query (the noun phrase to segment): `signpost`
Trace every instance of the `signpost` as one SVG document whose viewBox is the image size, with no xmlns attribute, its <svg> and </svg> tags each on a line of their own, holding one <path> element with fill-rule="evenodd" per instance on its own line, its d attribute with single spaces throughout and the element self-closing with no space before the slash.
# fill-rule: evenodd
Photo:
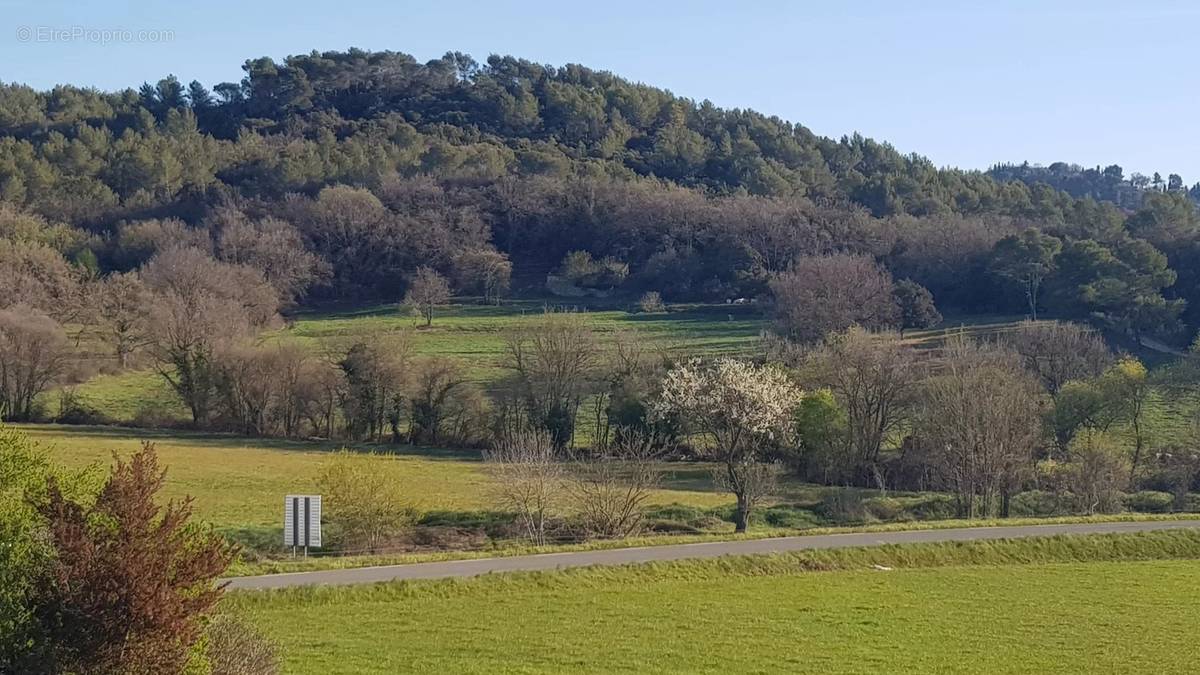
<svg viewBox="0 0 1200 675">
<path fill-rule="evenodd" d="M 292 556 L 295 557 L 298 547 L 303 547 L 304 556 L 307 557 L 309 547 L 321 548 L 321 495 L 287 495 L 285 499 L 284 528 L 284 545 L 292 547 Z"/>
</svg>

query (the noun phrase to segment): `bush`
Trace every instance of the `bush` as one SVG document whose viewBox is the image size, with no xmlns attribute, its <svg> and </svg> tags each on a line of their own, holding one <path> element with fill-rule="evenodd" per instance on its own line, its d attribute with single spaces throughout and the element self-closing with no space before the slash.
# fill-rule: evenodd
<svg viewBox="0 0 1200 675">
<path fill-rule="evenodd" d="M 819 517 L 810 510 L 790 505 L 776 505 L 765 510 L 762 515 L 764 522 L 768 525 L 773 527 L 795 529 L 804 529 L 816 527 L 822 524 Z"/>
<path fill-rule="evenodd" d="M 933 494 L 895 497 L 873 497 L 862 500 L 862 506 L 867 516 L 880 521 L 889 522 L 917 520 L 936 520 L 952 518 L 957 514 L 955 502 L 949 495 Z"/>
<path fill-rule="evenodd" d="M 1175 501 L 1175 497 L 1171 493 L 1146 490 L 1127 495 L 1122 499 L 1127 510 L 1145 513 L 1163 513 L 1170 512 Z"/>
<path fill-rule="evenodd" d="M 658 532 L 689 533 L 697 533 L 712 529 L 733 520 L 733 507 L 705 510 L 697 507 L 679 504 L 670 505 L 654 505 L 647 508 L 645 514 L 647 529 Z"/>
<path fill-rule="evenodd" d="M 1065 470 L 1066 482 L 1075 502 L 1073 510 L 1087 514 L 1120 512 L 1121 508 L 1121 492 L 1127 485 L 1130 472 L 1130 463 L 1126 452 L 1105 435 L 1097 432 L 1087 432 L 1077 437 L 1071 444 L 1072 459 Z"/>
<path fill-rule="evenodd" d="M 344 549 L 375 552 L 395 538 L 410 529 L 417 520 L 419 514 L 406 501 L 397 484 L 360 457 L 344 450 L 328 460 L 317 482 L 318 488 L 325 497 L 324 505 L 329 523 L 340 536 L 339 545 Z"/>
<path fill-rule="evenodd" d="M 1044 517 L 1058 515 L 1070 510 L 1064 507 L 1062 496 L 1054 492 L 1042 490 L 1032 490 L 1019 493 L 1012 498 L 1010 505 L 1010 514 L 1013 516 Z"/>
<path fill-rule="evenodd" d="M 81 425 L 97 425 L 110 424 L 111 420 L 94 407 L 90 405 L 72 388 L 65 388 L 60 391 L 59 400 L 59 411 L 55 421 L 62 424 Z"/>
<path fill-rule="evenodd" d="M 938 520 L 954 518 L 958 516 L 958 509 L 954 496 L 943 494 L 932 494 L 909 498 L 913 502 L 906 507 L 915 520 Z"/>
<path fill-rule="evenodd" d="M 215 616 L 205 632 L 204 656 L 212 675 L 274 675 L 279 672 L 279 664 L 274 645 L 253 626 L 239 617 L 223 613 Z"/>
<path fill-rule="evenodd" d="M 834 523 L 855 523 L 862 522 L 866 519 L 867 513 L 863 503 L 863 499 L 859 493 L 846 489 L 831 488 L 825 492 L 818 508 L 818 513 L 828 520 Z"/>
<path fill-rule="evenodd" d="M 869 516 L 881 521 L 887 521 L 900 520 L 905 514 L 905 506 L 898 499 L 890 497 L 876 497 L 863 500 L 863 506 Z"/>
<path fill-rule="evenodd" d="M 648 291 L 642 295 L 638 305 L 641 312 L 650 313 L 658 313 L 666 311 L 666 307 L 659 292 L 655 291 Z"/>
</svg>

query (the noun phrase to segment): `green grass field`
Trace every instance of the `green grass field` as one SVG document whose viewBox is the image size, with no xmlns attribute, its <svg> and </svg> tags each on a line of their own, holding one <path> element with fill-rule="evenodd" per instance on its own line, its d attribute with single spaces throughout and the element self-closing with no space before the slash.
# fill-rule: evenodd
<svg viewBox="0 0 1200 675">
<path fill-rule="evenodd" d="M 287 673 L 450 672 L 508 673 L 711 672 L 909 673 L 1194 672 L 1193 628 L 1200 619 L 1200 604 L 1192 601 L 1200 568 L 1200 535 L 1191 532 L 909 546 L 491 577 L 467 580 L 233 594 L 224 603 L 247 616 L 279 644 Z"/>
<path fill-rule="evenodd" d="M 542 302 L 526 301 L 494 306 L 459 304 L 438 310 L 432 327 L 423 327 L 423 321 L 392 305 L 353 310 L 303 313 L 290 317 L 290 326 L 267 337 L 292 340 L 316 350 L 323 345 L 344 349 L 351 340 L 389 331 L 407 331 L 416 356 L 441 356 L 460 360 L 473 380 L 485 387 L 495 385 L 505 374 L 503 363 L 507 332 L 540 315 L 546 306 Z M 744 355 L 756 352 L 765 320 L 757 308 L 749 305 L 677 305 L 668 312 L 647 314 L 610 308 L 590 308 L 586 305 L 559 300 L 556 308 L 584 311 L 602 345 L 610 344 L 618 333 L 633 331 L 640 343 L 653 350 L 696 355 L 733 354 Z M 187 421 L 187 411 L 153 370 L 135 370 L 122 373 L 98 376 L 73 388 L 84 403 L 117 422 L 128 422 L 149 411 L 166 420 Z M 52 413 L 58 405 L 56 395 L 45 396 L 45 404 Z"/>
<path fill-rule="evenodd" d="M 73 469 L 95 465 L 107 470 L 115 451 L 124 456 L 139 448 L 143 440 L 155 442 L 160 461 L 168 470 L 164 496 L 170 498 L 193 496 L 196 516 L 223 529 L 279 527 L 284 495 L 312 491 L 323 463 L 342 444 L 264 439 L 246 439 L 227 435 L 101 427 L 50 425 L 25 425 L 19 428 L 50 451 L 54 460 Z M 484 472 L 479 453 L 393 445 L 376 447 L 358 444 L 352 447 L 366 452 L 377 449 L 384 453 L 361 457 L 402 486 L 414 506 L 421 510 L 471 511 L 489 508 L 489 476 Z M 712 488 L 706 468 L 697 464 L 672 467 L 652 501 L 658 504 L 677 503 L 705 507 L 728 503 L 729 496 Z"/>
</svg>

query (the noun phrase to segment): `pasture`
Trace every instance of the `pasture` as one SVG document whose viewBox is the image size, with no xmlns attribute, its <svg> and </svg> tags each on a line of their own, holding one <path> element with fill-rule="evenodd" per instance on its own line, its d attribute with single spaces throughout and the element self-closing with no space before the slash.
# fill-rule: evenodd
<svg viewBox="0 0 1200 675">
<path fill-rule="evenodd" d="M 454 358 L 466 367 L 470 378 L 487 389 L 498 385 L 505 376 L 504 362 L 507 333 L 550 308 L 584 312 L 602 348 L 610 346 L 619 334 L 633 335 L 644 349 L 681 356 L 750 355 L 760 351 L 759 337 L 767 322 L 754 305 L 673 305 L 668 312 L 640 313 L 611 306 L 557 299 L 552 306 L 538 301 L 515 301 L 500 306 L 460 304 L 438 309 L 432 326 L 424 327 L 423 320 L 399 309 L 395 304 L 360 309 L 299 313 L 289 318 L 287 327 L 264 336 L 265 340 L 292 340 L 315 351 L 344 349 L 352 341 L 373 335 L 406 332 L 414 355 Z M 126 423 L 144 417 L 169 422 L 186 422 L 187 412 L 157 373 L 151 368 L 99 375 L 72 388 L 83 403 L 115 422 Z M 52 413 L 57 407 L 57 396 L 47 395 L 44 403 Z"/>
<path fill-rule="evenodd" d="M 1200 616 L 1200 605 L 1189 601 L 1199 569 L 1200 540 L 1194 532 L 897 547 L 494 577 L 467 580 L 233 594 L 224 603 L 255 623 L 279 645 L 288 673 L 384 672 L 762 672 L 861 673 L 1190 672 L 1194 665 L 1190 637 Z"/>
<path fill-rule="evenodd" d="M 279 529 L 284 494 L 312 491 L 327 454 L 344 446 L 338 443 L 239 438 L 229 435 L 101 427 L 50 425 L 25 425 L 20 428 L 50 452 L 55 461 L 73 469 L 96 465 L 106 471 L 115 452 L 126 456 L 146 441 L 155 443 L 161 464 L 168 470 L 163 496 L 169 498 L 193 497 L 196 517 L 223 530 Z M 476 511 L 489 508 L 489 476 L 484 472 L 479 453 L 406 446 L 354 444 L 350 447 L 365 454 L 362 460 L 400 484 L 417 510 Z M 706 466 L 693 464 L 669 467 L 662 487 L 651 500 L 656 504 L 680 504 L 704 508 L 728 503 L 732 497 L 711 487 Z"/>
</svg>

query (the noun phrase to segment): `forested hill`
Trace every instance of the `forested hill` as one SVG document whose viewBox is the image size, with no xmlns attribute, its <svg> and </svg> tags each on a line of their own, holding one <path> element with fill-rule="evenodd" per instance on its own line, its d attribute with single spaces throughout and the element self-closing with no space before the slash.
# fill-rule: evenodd
<svg viewBox="0 0 1200 675">
<path fill-rule="evenodd" d="M 1085 168 L 1079 165 L 1058 161 L 1047 166 L 1032 165 L 1027 162 L 1022 164 L 998 164 L 989 169 L 988 175 L 1002 181 L 1018 180 L 1030 185 L 1043 183 L 1078 198 L 1089 197 L 1094 199 L 1112 202 L 1127 209 L 1135 209 L 1141 206 L 1144 195 L 1150 192 L 1186 192 L 1193 201 L 1200 202 L 1200 181 L 1187 188 L 1181 175 L 1171 173 L 1165 180 L 1157 171 L 1151 177 L 1135 172 L 1126 177 L 1120 165 L 1110 165 L 1105 167 Z"/>
<path fill-rule="evenodd" d="M 1200 307 L 1200 282 L 1190 270 L 1200 248 L 1200 218 L 1183 190 L 1148 191 L 1135 212 L 1013 175 L 937 168 L 927 159 L 860 136 L 832 140 L 775 117 L 693 101 L 581 66 L 549 67 L 510 57 L 491 57 L 484 65 L 458 53 L 422 64 L 404 53 L 350 51 L 246 61 L 243 81 L 212 86 L 166 77 L 157 83 L 111 93 L 63 85 L 45 93 L 18 84 L 0 86 L 0 213 L 0 262 L 21 270 L 49 264 L 45 248 L 94 275 L 138 268 L 166 247 L 186 244 L 227 263 L 258 267 L 286 299 L 318 296 L 343 301 L 398 299 L 419 267 L 427 266 L 453 281 L 457 292 L 487 294 L 499 268 L 532 280 L 571 264 L 574 281 L 631 294 L 654 290 L 671 299 L 714 299 L 765 294 L 769 280 L 798 258 L 838 251 L 873 256 L 897 279 L 909 278 L 931 290 L 939 306 L 967 312 L 1022 311 L 1033 273 L 1045 308 L 1058 315 L 1097 319 L 1121 328 L 1184 336 L 1180 322 L 1200 323 L 1184 309 Z"/>
<path fill-rule="evenodd" d="M 5 199 L 29 204 L 52 217 L 97 223 L 156 207 L 169 212 L 200 190 L 224 184 L 243 194 L 271 198 L 335 183 L 374 185 L 390 175 L 428 174 L 444 180 L 488 181 L 511 175 L 653 176 L 692 188 L 861 204 L 877 216 L 896 214 L 924 215 L 948 212 L 1060 217 L 1072 204 L 1054 191 L 997 181 L 982 173 L 937 169 L 929 160 L 856 135 L 838 140 L 818 137 L 804 127 L 748 110 L 725 110 L 577 65 L 555 68 L 509 57 L 491 57 L 485 65 L 457 53 L 423 64 L 402 53 L 351 51 L 291 56 L 279 64 L 266 57 L 246 62 L 242 82 L 217 84 L 211 91 L 197 81 L 185 86 L 173 76 L 139 89 L 108 93 L 65 86 L 44 93 L 15 85 L 0 89 L 0 178 Z"/>
</svg>

